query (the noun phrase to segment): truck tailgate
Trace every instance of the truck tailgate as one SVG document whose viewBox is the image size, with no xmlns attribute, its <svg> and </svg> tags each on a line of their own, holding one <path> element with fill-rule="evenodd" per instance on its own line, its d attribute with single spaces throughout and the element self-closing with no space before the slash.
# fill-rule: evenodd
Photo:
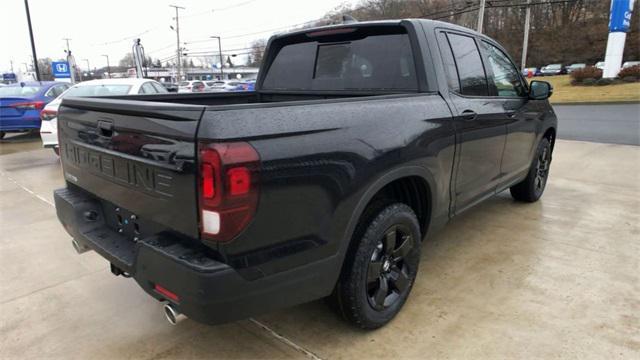
<svg viewBox="0 0 640 360">
<path fill-rule="evenodd" d="M 58 117 L 60 152 L 66 181 L 79 187 L 115 207 L 125 209 L 128 216 L 194 237 L 198 237 L 198 227 L 196 181 L 196 151 L 195 138 L 198 124 L 205 106 L 112 99 L 88 99 L 70 98 L 63 100 Z M 118 217 L 118 221 L 128 221 Z"/>
</svg>

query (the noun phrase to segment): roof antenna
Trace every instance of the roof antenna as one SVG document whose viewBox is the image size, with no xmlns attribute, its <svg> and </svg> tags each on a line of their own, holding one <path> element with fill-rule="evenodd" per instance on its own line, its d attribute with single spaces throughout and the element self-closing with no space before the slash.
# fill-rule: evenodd
<svg viewBox="0 0 640 360">
<path fill-rule="evenodd" d="M 343 15 L 342 18 L 342 24 L 347 24 L 356 23 L 359 21 L 353 17 L 349 15 Z"/>
</svg>

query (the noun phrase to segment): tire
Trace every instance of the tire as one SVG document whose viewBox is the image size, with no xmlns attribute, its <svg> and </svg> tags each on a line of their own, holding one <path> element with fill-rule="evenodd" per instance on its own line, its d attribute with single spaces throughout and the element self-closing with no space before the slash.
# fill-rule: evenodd
<svg viewBox="0 0 640 360">
<path fill-rule="evenodd" d="M 420 257 L 421 233 L 417 217 L 411 208 L 401 203 L 393 203 L 368 212 L 369 216 L 364 216 L 354 234 L 354 245 L 345 260 L 342 273 L 332 296 L 334 307 L 346 320 L 363 329 L 375 329 L 387 324 L 400 310 L 406 301 L 412 288 L 418 269 Z"/>
<path fill-rule="evenodd" d="M 510 192 L 512 196 L 515 200 L 526 202 L 535 202 L 541 197 L 545 189 L 549 174 L 551 159 L 551 155 L 552 151 L 549 139 L 543 138 L 538 145 L 534 159 L 526 178 L 521 182 L 511 187 Z"/>
</svg>

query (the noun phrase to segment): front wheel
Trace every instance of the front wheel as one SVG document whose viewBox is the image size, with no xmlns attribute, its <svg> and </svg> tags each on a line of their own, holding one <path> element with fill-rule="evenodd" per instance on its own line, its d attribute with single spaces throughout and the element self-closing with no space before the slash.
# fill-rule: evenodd
<svg viewBox="0 0 640 360">
<path fill-rule="evenodd" d="M 523 181 L 511 187 L 510 192 L 512 196 L 515 200 L 527 202 L 535 202 L 542 196 L 547 182 L 550 168 L 552 151 L 549 139 L 543 138 L 539 143 L 534 160 L 527 176 Z"/>
<path fill-rule="evenodd" d="M 345 261 L 343 272 L 334 292 L 334 301 L 339 311 L 347 320 L 364 329 L 373 329 L 385 325 L 399 312 L 407 299 L 414 283 L 419 265 L 421 237 L 419 223 L 413 210 L 405 204 L 397 203 L 385 207 L 362 220 L 353 240 L 357 242 L 357 247 L 350 253 Z"/>
</svg>

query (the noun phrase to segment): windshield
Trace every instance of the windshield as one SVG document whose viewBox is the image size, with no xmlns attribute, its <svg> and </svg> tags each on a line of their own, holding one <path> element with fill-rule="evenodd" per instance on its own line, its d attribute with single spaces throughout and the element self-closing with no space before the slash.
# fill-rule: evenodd
<svg viewBox="0 0 640 360">
<path fill-rule="evenodd" d="M 103 84 L 101 85 L 85 85 L 73 87 L 66 91 L 61 97 L 74 96 L 80 97 L 97 96 L 124 95 L 128 94 L 131 87 L 130 85 Z"/>
<path fill-rule="evenodd" d="M 25 87 L 17 86 L 10 86 L 6 87 L 0 87 L 0 96 L 32 96 L 39 92 L 40 87 L 36 86 L 23 86 Z"/>
</svg>

